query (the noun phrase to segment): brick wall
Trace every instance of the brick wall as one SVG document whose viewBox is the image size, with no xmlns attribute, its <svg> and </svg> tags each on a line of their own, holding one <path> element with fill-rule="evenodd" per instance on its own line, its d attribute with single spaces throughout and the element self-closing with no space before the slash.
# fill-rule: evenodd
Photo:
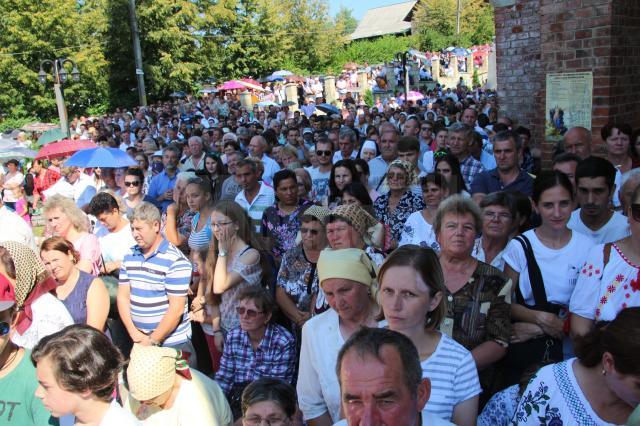
<svg viewBox="0 0 640 426">
<path fill-rule="evenodd" d="M 603 150 L 599 129 L 609 121 L 622 120 L 629 122 L 635 127 L 640 127 L 640 2 L 624 0 L 521 0 L 510 6 L 496 8 L 497 75 L 501 107 L 507 115 L 516 118 L 520 124 L 531 127 L 536 141 L 543 141 L 545 109 L 545 87 L 546 73 L 593 71 L 593 95 L 592 128 L 596 153 Z M 552 147 L 543 143 L 543 158 L 549 160 Z M 520 62 L 521 67 L 516 80 L 513 73 Z"/>
</svg>

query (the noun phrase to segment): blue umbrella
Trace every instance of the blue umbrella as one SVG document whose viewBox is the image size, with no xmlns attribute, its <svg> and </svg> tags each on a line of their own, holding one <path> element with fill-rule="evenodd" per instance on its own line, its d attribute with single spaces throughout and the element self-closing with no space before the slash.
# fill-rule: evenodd
<svg viewBox="0 0 640 426">
<path fill-rule="evenodd" d="M 316 108 L 329 115 L 331 115 L 335 114 L 340 115 L 341 111 L 336 107 L 332 105 L 325 103 L 321 103 L 316 106 Z"/>
<path fill-rule="evenodd" d="M 271 75 L 267 77 L 267 79 L 269 82 L 278 81 L 285 81 L 285 78 L 281 76 L 279 76 Z"/>
<path fill-rule="evenodd" d="M 280 70 L 272 73 L 272 76 L 283 77 L 293 75 L 293 73 L 289 71 L 285 70 Z"/>
<path fill-rule="evenodd" d="M 256 104 L 257 106 L 262 107 L 275 106 L 279 106 L 279 104 L 275 102 L 271 101 L 261 101 Z"/>
<path fill-rule="evenodd" d="M 138 165 L 126 152 L 116 148 L 111 148 L 97 147 L 95 148 L 84 149 L 75 153 L 65 162 L 65 166 L 113 168 L 118 168 Z"/>
</svg>

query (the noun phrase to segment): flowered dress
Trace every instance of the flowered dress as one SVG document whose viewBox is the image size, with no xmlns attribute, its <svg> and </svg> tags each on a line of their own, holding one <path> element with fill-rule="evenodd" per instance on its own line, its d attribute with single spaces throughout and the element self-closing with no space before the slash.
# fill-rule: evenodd
<svg viewBox="0 0 640 426">
<path fill-rule="evenodd" d="M 236 272 L 243 278 L 242 282 L 228 289 L 222 293 L 220 306 L 221 328 L 227 332 L 239 326 L 239 319 L 235 308 L 240 304 L 236 297 L 243 288 L 254 285 L 260 285 L 260 281 L 262 272 L 259 259 L 255 264 L 247 265 L 240 261 L 241 256 L 252 247 L 247 245 L 244 249 L 240 250 L 233 258 L 227 261 L 227 273 Z"/>
<path fill-rule="evenodd" d="M 517 407 L 515 416 L 512 420 L 512 425 L 528 425 L 565 426 L 570 425 L 591 426 L 614 425 L 603 420 L 595 413 L 580 387 L 573 371 L 573 365 L 577 358 L 573 358 L 568 360 L 541 368 L 532 378 L 524 392 Z"/>
<path fill-rule="evenodd" d="M 437 241 L 433 226 L 426 221 L 421 211 L 418 211 L 411 214 L 406 221 L 399 242 L 399 246 L 411 244 L 431 248 L 438 253 L 440 252 L 440 247 Z"/>
<path fill-rule="evenodd" d="M 375 200 L 374 205 L 374 210 L 376 218 L 390 227 L 392 236 L 395 241 L 400 241 L 405 223 L 411 214 L 425 208 L 424 202 L 421 196 L 412 192 L 411 190 L 407 190 L 401 198 L 393 213 L 389 212 L 389 193 L 382 195 Z"/>
<path fill-rule="evenodd" d="M 278 207 L 277 203 L 264 211 L 262 219 L 261 232 L 263 236 L 273 238 L 273 243 L 272 251 L 275 257 L 280 258 L 289 250 L 295 247 L 296 237 L 301 225 L 300 218 L 301 214 L 311 203 L 305 200 L 300 200 L 297 209 L 290 213 L 285 213 Z"/>
<path fill-rule="evenodd" d="M 284 254 L 277 278 L 277 285 L 283 289 L 296 305 L 297 309 L 304 312 L 309 312 L 311 308 L 310 304 L 312 297 L 318 293 L 318 276 L 315 263 L 310 262 L 306 257 L 302 245 L 299 245 Z"/>
<path fill-rule="evenodd" d="M 615 242 L 610 249 L 609 261 L 604 266 L 604 244 L 594 246 L 589 252 L 583 267 L 580 271 L 575 288 L 570 300 L 570 311 L 584 318 L 599 321 L 603 320 L 610 321 L 614 319 L 620 311 L 628 307 L 640 306 L 640 266 L 633 264 L 627 259 Z"/>
</svg>

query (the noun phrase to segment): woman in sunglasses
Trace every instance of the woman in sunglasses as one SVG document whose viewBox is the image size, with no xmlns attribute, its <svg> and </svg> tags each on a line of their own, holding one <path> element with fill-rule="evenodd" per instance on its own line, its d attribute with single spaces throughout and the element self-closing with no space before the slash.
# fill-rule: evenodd
<svg viewBox="0 0 640 426">
<path fill-rule="evenodd" d="M 230 331 L 225 340 L 224 350 L 219 369 L 215 378 L 230 402 L 231 408 L 235 419 L 241 417 L 240 398 L 245 387 L 253 381 L 265 377 L 280 379 L 289 384 L 293 384 L 296 359 L 296 347 L 294 337 L 283 327 L 271 322 L 272 316 L 276 306 L 270 294 L 260 287 L 247 287 L 238 294 L 236 312 L 239 318 L 240 326 Z"/>
<path fill-rule="evenodd" d="M 0 274 L 0 401 L 6 401 L 5 409 L 0 412 L 0 424 L 12 424 L 30 426 L 54 424 L 53 419 L 42 403 L 40 399 L 35 396 L 35 392 L 38 387 L 35 369 L 29 357 L 29 352 L 12 342 L 10 336 L 14 331 L 18 314 L 16 306 L 16 298 L 13 285 L 5 275 Z"/>
<path fill-rule="evenodd" d="M 621 310 L 630 307 L 640 306 L 640 249 L 640 185 L 634 192 L 626 212 L 631 232 L 630 236 L 612 243 L 602 244 L 592 247 L 578 276 L 577 283 L 570 300 L 571 322 L 571 331 L 573 336 L 584 335 L 593 329 L 597 321 L 612 321 Z"/>
<path fill-rule="evenodd" d="M 144 194 L 143 187 L 145 179 L 143 171 L 139 168 L 133 167 L 127 169 L 124 179 L 124 185 L 126 193 L 123 198 L 125 204 L 127 209 L 126 213 L 128 217 L 131 216 L 136 206 L 143 202 L 154 202 L 154 200 Z"/>
</svg>

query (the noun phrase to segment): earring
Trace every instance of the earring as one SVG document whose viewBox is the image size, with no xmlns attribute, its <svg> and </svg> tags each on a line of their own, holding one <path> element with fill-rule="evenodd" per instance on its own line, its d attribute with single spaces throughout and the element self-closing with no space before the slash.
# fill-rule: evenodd
<svg viewBox="0 0 640 426">
<path fill-rule="evenodd" d="M 605 376 L 606 376 L 606 372 L 604 368 L 603 368 L 601 372 L 602 375 Z"/>
</svg>

